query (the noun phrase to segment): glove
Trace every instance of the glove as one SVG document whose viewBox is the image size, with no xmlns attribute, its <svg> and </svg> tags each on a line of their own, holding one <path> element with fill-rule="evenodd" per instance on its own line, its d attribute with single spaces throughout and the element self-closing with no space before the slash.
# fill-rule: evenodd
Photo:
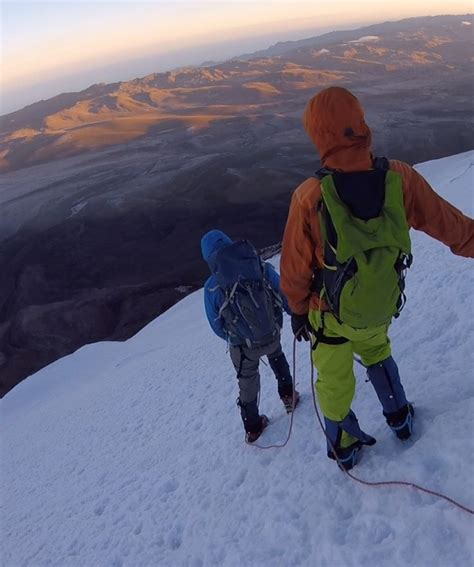
<svg viewBox="0 0 474 567">
<path fill-rule="evenodd" d="M 291 315 L 291 324 L 293 332 L 295 336 L 298 341 L 304 340 L 309 342 L 311 338 L 311 325 L 308 318 L 308 313 L 302 315 L 294 314 Z"/>
</svg>

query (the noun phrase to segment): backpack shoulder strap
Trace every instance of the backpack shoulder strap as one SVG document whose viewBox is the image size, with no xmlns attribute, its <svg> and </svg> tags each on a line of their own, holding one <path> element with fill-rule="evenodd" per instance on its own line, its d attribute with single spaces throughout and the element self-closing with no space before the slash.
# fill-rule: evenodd
<svg viewBox="0 0 474 567">
<path fill-rule="evenodd" d="M 334 173 L 334 170 L 324 167 L 322 167 L 314 173 L 314 177 L 315 177 L 320 181 L 325 177 Z"/>
<path fill-rule="evenodd" d="M 375 170 L 379 170 L 386 171 L 390 169 L 390 164 L 388 159 L 384 157 L 375 157 L 373 160 L 373 166 Z"/>
<path fill-rule="evenodd" d="M 390 169 L 390 165 L 389 160 L 385 157 L 380 156 L 373 159 L 373 168 L 377 170 L 381 170 L 385 171 Z M 321 180 L 328 175 L 332 175 L 336 171 L 327 167 L 322 167 L 314 173 L 314 177 L 315 177 L 319 180 Z"/>
</svg>

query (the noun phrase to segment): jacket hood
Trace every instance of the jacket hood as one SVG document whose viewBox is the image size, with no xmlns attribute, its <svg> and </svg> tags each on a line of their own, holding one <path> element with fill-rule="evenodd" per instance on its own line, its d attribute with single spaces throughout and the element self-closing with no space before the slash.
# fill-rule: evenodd
<svg viewBox="0 0 474 567">
<path fill-rule="evenodd" d="M 320 92 L 309 101 L 305 110 L 303 118 L 304 127 L 319 152 L 323 166 L 332 169 L 343 171 L 359 171 L 372 169 L 371 132 L 365 121 L 363 108 L 357 98 L 347 89 L 340 87 L 329 87 Z"/>
<path fill-rule="evenodd" d="M 201 248 L 203 259 L 207 262 L 212 255 L 220 249 L 224 247 L 233 243 L 232 239 L 227 235 L 223 232 L 219 230 L 211 230 L 204 235 L 201 240 Z"/>
</svg>

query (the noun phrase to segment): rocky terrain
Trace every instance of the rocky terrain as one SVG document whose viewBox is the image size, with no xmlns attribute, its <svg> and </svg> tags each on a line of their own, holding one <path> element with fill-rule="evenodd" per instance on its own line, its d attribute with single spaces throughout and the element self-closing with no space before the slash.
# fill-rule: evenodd
<svg viewBox="0 0 474 567">
<path fill-rule="evenodd" d="M 450 16 L 409 20 L 281 44 L 259 53 L 200 68 L 188 68 L 149 76 L 129 82 L 93 86 L 79 93 L 65 93 L 0 118 L 1 216 L 0 232 L 0 361 L 0 395 L 40 367 L 86 343 L 104 339 L 125 340 L 190 290 L 201 285 L 207 268 L 200 259 L 199 238 L 209 227 L 225 228 L 233 237 L 250 237 L 260 248 L 280 241 L 291 193 L 298 183 L 318 167 L 317 156 L 301 127 L 301 116 L 307 99 L 324 86 L 339 84 L 353 89 L 367 109 L 367 120 L 374 132 L 375 152 L 415 163 L 472 148 L 472 16 Z"/>
</svg>

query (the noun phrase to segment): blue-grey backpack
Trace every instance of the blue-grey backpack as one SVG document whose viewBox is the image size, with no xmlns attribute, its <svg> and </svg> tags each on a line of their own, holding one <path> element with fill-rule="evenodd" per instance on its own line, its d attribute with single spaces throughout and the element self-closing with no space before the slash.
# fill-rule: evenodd
<svg viewBox="0 0 474 567">
<path fill-rule="evenodd" d="M 224 327 L 229 336 L 229 343 L 236 345 L 245 345 L 249 348 L 258 348 L 270 343 L 279 336 L 282 306 L 280 297 L 274 291 L 265 273 L 266 269 L 253 245 L 248 240 L 240 240 L 221 248 L 209 258 L 208 263 L 219 287 L 225 292 L 225 300 L 220 309 L 219 314 L 224 320 Z"/>
</svg>

